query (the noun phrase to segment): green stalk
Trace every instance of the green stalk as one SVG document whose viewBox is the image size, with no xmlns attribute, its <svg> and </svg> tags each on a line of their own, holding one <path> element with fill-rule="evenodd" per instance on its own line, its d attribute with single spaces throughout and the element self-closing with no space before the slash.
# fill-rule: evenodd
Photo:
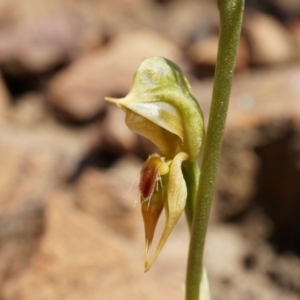
<svg viewBox="0 0 300 300">
<path fill-rule="evenodd" d="M 212 99 L 209 121 L 204 147 L 203 158 L 196 205 L 194 210 L 189 253 L 187 270 L 186 287 L 186 300 L 199 300 L 201 295 L 200 288 L 200 284 L 202 279 L 203 261 L 203 253 L 205 240 L 214 188 L 217 169 L 220 153 L 228 106 L 232 82 L 241 27 L 244 4 L 244 0 L 218 0 L 218 5 L 220 17 L 220 27 L 219 44 Z"/>
</svg>

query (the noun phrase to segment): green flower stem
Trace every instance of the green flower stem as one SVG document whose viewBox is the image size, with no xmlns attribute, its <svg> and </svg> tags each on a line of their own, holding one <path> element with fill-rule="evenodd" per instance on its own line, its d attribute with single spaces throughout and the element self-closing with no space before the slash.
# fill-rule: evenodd
<svg viewBox="0 0 300 300">
<path fill-rule="evenodd" d="M 203 266 L 202 260 L 205 240 L 214 188 L 215 180 L 220 153 L 228 106 L 229 99 L 231 88 L 241 27 L 244 4 L 244 0 L 218 0 L 218 4 L 220 16 L 220 24 L 219 47 L 215 75 L 211 107 L 210 115 L 206 138 L 204 146 L 203 159 L 200 178 L 198 194 L 193 219 L 188 262 L 186 284 L 186 300 L 199 300 L 201 277 Z"/>
<path fill-rule="evenodd" d="M 185 208 L 185 212 L 190 231 L 191 231 L 192 222 L 193 218 L 193 213 L 195 205 L 195 202 L 197 198 L 197 194 L 199 181 L 200 172 L 199 167 L 197 162 L 192 162 L 186 161 L 182 166 L 183 173 L 184 175 L 185 181 L 187 184 L 188 195 Z"/>
</svg>

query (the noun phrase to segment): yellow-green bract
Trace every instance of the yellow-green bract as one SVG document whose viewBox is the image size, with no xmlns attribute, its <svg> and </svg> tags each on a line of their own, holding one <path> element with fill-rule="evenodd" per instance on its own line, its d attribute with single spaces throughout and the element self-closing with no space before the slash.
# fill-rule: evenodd
<svg viewBox="0 0 300 300">
<path fill-rule="evenodd" d="M 192 94 L 191 88 L 187 80 L 178 66 L 174 63 L 162 57 L 151 57 L 142 62 L 135 75 L 131 89 L 126 97 L 118 100 L 110 98 L 106 98 L 107 100 L 115 103 L 126 111 L 126 123 L 130 129 L 147 138 L 157 145 L 163 155 L 167 157 L 173 156 L 180 151 L 186 152 L 189 156 L 189 160 L 194 161 L 197 159 L 201 150 L 204 136 L 204 130 L 203 115 L 198 103 Z"/>
</svg>

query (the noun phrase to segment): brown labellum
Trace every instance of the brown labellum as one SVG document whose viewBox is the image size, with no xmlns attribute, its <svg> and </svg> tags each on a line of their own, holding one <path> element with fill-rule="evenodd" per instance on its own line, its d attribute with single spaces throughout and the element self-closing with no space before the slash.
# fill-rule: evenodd
<svg viewBox="0 0 300 300">
<path fill-rule="evenodd" d="M 158 154 L 154 154 L 149 157 L 145 163 L 141 171 L 140 176 L 139 189 L 142 197 L 142 201 L 150 201 L 158 181 L 160 180 L 160 168 L 162 163 L 164 163 L 162 159 Z"/>
</svg>

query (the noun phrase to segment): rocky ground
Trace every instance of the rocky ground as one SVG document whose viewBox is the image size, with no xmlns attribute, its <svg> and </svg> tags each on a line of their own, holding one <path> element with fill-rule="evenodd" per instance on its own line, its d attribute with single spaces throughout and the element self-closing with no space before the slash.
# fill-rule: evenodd
<svg viewBox="0 0 300 300">
<path fill-rule="evenodd" d="M 125 127 L 123 111 L 103 101 L 104 96 L 123 96 L 128 92 L 134 72 L 144 58 L 154 55 L 164 56 L 176 62 L 187 75 L 207 121 L 209 110 L 218 34 L 218 18 L 215 1 L 152 1 L 148 0 L 76 1 L 0 0 L 0 271 L 0 300 L 4 300 L 155 299 L 182 299 L 188 242 L 188 232 L 184 218 L 180 221 L 156 263 L 149 273 L 143 275 L 143 258 L 144 236 L 136 186 L 136 179 L 144 159 L 156 149 L 148 142 L 135 135 Z M 233 89 L 206 249 L 205 260 L 210 280 L 213 300 L 278 300 L 295 300 L 300 298 L 300 23 L 300 6 L 297 0 L 247 1 L 247 3 Z"/>
</svg>

